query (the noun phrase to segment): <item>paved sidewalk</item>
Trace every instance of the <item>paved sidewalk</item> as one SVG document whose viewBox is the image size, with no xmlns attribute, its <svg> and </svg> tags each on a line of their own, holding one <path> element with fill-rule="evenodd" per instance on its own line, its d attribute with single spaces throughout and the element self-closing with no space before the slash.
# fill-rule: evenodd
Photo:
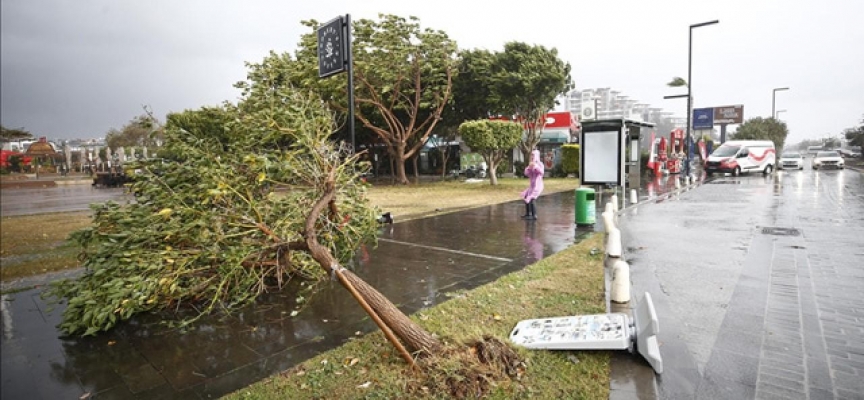
<svg viewBox="0 0 864 400">
<path fill-rule="evenodd" d="M 651 292 L 660 322 L 660 339 L 665 371 L 652 385 L 647 363 L 633 358 L 619 358 L 613 367 L 612 398 L 715 399 L 864 399 L 864 227 L 864 175 L 855 171 L 814 171 L 808 170 L 781 172 L 771 176 L 719 177 L 697 188 L 623 211 L 619 217 L 626 257 L 630 263 L 634 299 L 641 300 L 642 292 Z"/>
</svg>

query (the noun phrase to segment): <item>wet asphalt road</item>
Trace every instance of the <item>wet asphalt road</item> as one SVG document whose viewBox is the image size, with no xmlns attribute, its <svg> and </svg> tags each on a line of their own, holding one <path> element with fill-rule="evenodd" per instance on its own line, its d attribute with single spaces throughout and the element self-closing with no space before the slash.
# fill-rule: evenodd
<svg viewBox="0 0 864 400">
<path fill-rule="evenodd" d="M 864 174 L 852 170 L 814 171 L 808 167 L 801 171 L 781 171 L 772 176 L 720 177 L 693 190 L 686 191 L 659 202 L 642 205 L 624 211 L 620 218 L 625 255 L 630 263 L 634 297 L 640 299 L 644 292 L 651 292 L 661 323 L 660 343 L 666 369 L 654 384 L 648 384 L 651 371 L 644 362 L 619 356 L 617 383 L 613 377 L 612 398 L 710 399 L 864 399 Z"/>
<path fill-rule="evenodd" d="M 83 180 L 79 181 L 59 182 L 57 187 L 41 188 L 6 189 L 0 190 L 0 213 L 3 217 L 44 213 L 79 211 L 87 211 L 91 203 L 103 203 L 110 200 L 121 204 L 131 199 L 130 195 L 126 194 L 124 188 L 95 188 L 91 186 L 92 180 Z"/>
</svg>

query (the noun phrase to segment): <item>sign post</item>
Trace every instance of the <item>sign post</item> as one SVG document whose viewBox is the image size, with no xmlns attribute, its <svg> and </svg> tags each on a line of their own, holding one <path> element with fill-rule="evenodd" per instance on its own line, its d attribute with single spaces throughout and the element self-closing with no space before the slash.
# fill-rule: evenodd
<svg viewBox="0 0 864 400">
<path fill-rule="evenodd" d="M 356 151 L 354 120 L 354 95 L 352 46 L 350 13 L 344 16 L 340 16 L 320 26 L 317 31 L 318 45 L 318 56 L 319 78 L 325 78 L 346 71 L 348 75 L 348 117 L 352 154 Z"/>
</svg>

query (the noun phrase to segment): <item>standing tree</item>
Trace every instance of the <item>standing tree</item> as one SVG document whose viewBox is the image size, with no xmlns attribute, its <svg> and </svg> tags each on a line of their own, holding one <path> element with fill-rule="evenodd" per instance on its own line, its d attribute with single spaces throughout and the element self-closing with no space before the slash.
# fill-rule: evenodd
<svg viewBox="0 0 864 400">
<path fill-rule="evenodd" d="M 465 142 L 472 150 L 481 154 L 489 167 L 491 185 L 497 185 L 497 175 L 496 168 L 505 155 L 519 143 L 523 132 L 522 125 L 512 122 L 493 120 L 476 120 L 463 123 L 459 126 L 459 132 Z"/>
<path fill-rule="evenodd" d="M 852 146 L 859 146 L 864 148 L 864 116 L 862 116 L 862 120 L 860 122 L 860 126 L 846 129 L 844 132 L 844 137 L 848 140 L 848 144 Z"/>
<path fill-rule="evenodd" d="M 122 206 L 112 203 L 95 206 L 93 226 L 73 234 L 73 239 L 83 247 L 81 256 L 86 272 L 80 279 L 58 283 L 48 293 L 69 302 L 60 327 L 69 334 L 91 335 L 107 329 L 137 313 L 153 310 L 172 310 L 184 304 L 199 306 L 199 316 L 218 309 L 230 310 L 247 303 L 269 287 L 279 287 L 294 276 L 323 278 L 332 273 L 363 304 L 395 346 L 399 338 L 413 351 L 436 352 L 440 347 L 439 341 L 408 318 L 376 290 L 340 265 L 346 264 L 361 244 L 376 238 L 378 211 L 369 204 L 361 175 L 368 169 L 347 146 L 335 146 L 329 139 L 334 128 L 333 119 L 319 98 L 287 86 L 270 88 L 259 85 L 247 88 L 240 104 L 170 115 L 166 125 L 166 145 L 179 159 L 166 165 L 148 160 L 132 167 L 141 169 L 130 189 L 136 196 L 136 202 Z M 398 345 L 409 361 L 411 356 Z M 286 189 L 276 193 L 274 187 Z"/>
<path fill-rule="evenodd" d="M 12 129 L 6 128 L 0 125 L 0 140 L 5 141 L 10 141 L 24 139 L 32 139 L 33 135 L 28 131 L 23 128 Z"/>
<path fill-rule="evenodd" d="M 163 134 L 159 124 L 149 112 L 132 119 L 120 130 L 112 128 L 106 135 L 106 143 L 111 149 L 116 150 L 122 147 L 136 147 L 138 146 L 151 147 L 155 145 L 157 141 L 162 139 Z"/>
<path fill-rule="evenodd" d="M 771 118 L 764 119 L 760 117 L 749 119 L 739 126 L 733 137 L 736 140 L 769 140 L 773 141 L 777 149 L 782 149 L 788 134 L 788 128 L 784 122 Z"/>
<path fill-rule="evenodd" d="M 572 89 L 571 65 L 559 59 L 557 49 L 548 49 L 542 46 L 532 46 L 518 42 L 508 42 L 502 53 L 497 53 L 492 78 L 492 103 L 501 105 L 501 111 L 508 116 L 512 116 L 525 125 L 525 138 L 518 144 L 525 160 L 530 160 L 530 153 L 539 142 L 545 123 L 545 114 L 557 104 L 558 96 Z"/>
<path fill-rule="evenodd" d="M 353 48 L 355 83 L 355 116 L 363 125 L 374 133 L 386 147 L 395 161 L 397 181 L 403 184 L 409 183 L 405 173 L 405 162 L 415 156 L 432 133 L 444 108 L 451 96 L 452 81 L 456 64 L 456 44 L 444 32 L 421 28 L 416 17 L 404 18 L 392 15 L 380 15 L 378 21 L 363 19 L 353 21 Z M 343 112 L 347 111 L 346 80 L 335 77 L 319 80 L 317 65 L 317 37 L 314 32 L 320 24 L 316 21 L 303 21 L 313 31 L 302 36 L 294 58 L 287 54 L 278 55 L 273 53 L 260 64 L 251 65 L 250 83 L 239 85 L 262 85 L 272 88 L 292 84 L 298 87 L 316 88 L 333 109 Z"/>
</svg>

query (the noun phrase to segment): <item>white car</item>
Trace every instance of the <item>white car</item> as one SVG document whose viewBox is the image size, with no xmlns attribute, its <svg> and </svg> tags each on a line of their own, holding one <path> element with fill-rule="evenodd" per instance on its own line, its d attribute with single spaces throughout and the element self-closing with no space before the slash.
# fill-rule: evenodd
<svg viewBox="0 0 864 400">
<path fill-rule="evenodd" d="M 845 163 L 843 159 L 837 151 L 820 151 L 816 153 L 816 154 L 812 162 L 812 168 L 815 170 L 819 169 L 832 168 L 844 169 Z"/>
<path fill-rule="evenodd" d="M 804 161 L 800 153 L 794 152 L 787 152 L 782 154 L 778 163 L 779 169 L 796 169 L 803 170 Z"/>
</svg>

